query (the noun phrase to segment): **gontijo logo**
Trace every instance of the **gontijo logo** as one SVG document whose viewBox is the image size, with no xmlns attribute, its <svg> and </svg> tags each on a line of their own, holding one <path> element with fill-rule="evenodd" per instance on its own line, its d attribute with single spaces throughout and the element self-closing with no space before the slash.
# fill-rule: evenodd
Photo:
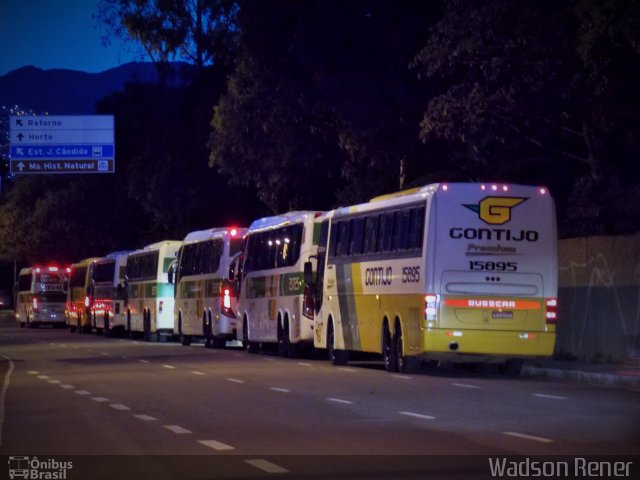
<svg viewBox="0 0 640 480">
<path fill-rule="evenodd" d="M 518 205 L 524 202 L 528 198 L 520 197 L 497 197 L 487 196 L 476 205 L 468 204 L 463 204 L 463 206 L 477 213 L 480 219 L 486 223 L 492 225 L 503 225 L 511 220 L 511 210 Z"/>
</svg>

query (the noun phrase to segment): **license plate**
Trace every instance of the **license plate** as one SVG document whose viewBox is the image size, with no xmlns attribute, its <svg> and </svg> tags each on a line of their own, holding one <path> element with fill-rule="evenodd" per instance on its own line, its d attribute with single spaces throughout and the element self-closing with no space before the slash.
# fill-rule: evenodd
<svg viewBox="0 0 640 480">
<path fill-rule="evenodd" d="M 513 319 L 513 312 L 511 311 L 492 311 L 492 319 Z"/>
</svg>

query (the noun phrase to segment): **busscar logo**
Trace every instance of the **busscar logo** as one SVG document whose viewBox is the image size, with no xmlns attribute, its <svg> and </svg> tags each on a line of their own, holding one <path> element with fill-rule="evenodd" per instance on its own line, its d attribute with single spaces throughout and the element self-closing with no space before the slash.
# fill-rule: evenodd
<svg viewBox="0 0 640 480">
<path fill-rule="evenodd" d="M 513 208 L 527 200 L 527 198 L 521 197 L 496 197 L 488 196 L 481 200 L 478 205 L 468 204 L 463 204 L 463 206 L 478 214 L 479 218 L 486 223 L 492 225 L 503 225 L 511 220 L 511 211 Z"/>
</svg>

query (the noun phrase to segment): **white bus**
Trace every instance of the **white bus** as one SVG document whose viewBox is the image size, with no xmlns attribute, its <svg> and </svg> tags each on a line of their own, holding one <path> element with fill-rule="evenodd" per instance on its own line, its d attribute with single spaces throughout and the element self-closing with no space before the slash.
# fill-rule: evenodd
<svg viewBox="0 0 640 480">
<path fill-rule="evenodd" d="M 15 311 L 16 319 L 21 327 L 37 327 L 42 324 L 65 327 L 65 305 L 67 298 L 66 289 L 70 270 L 54 266 L 46 267 L 34 267 L 24 268 L 20 270 L 16 286 Z"/>
<path fill-rule="evenodd" d="M 317 254 L 317 240 L 314 236 L 314 220 L 322 212 L 303 211 L 255 220 L 250 226 L 245 238 L 242 266 L 238 277 L 240 294 L 238 308 L 238 317 L 242 322 L 239 326 L 239 336 L 252 354 L 258 352 L 260 344 L 277 343 L 280 356 L 296 356 L 300 347 L 313 345 L 313 322 L 302 316 L 303 286 L 304 263 Z"/>
<path fill-rule="evenodd" d="M 131 252 L 127 258 L 126 273 L 126 291 L 124 300 L 126 312 L 126 330 L 130 336 L 137 332 L 141 332 L 145 341 L 150 341 L 152 337 L 160 341 L 161 336 L 173 336 L 174 285 L 168 282 L 168 270 L 171 263 L 176 259 L 182 241 L 166 240 L 146 246 L 142 249 Z"/>
<path fill-rule="evenodd" d="M 175 283 L 174 333 L 178 335 L 183 346 L 189 345 L 194 337 L 203 337 L 207 348 L 220 348 L 225 346 L 227 340 L 236 340 L 236 327 L 237 295 L 229 277 L 230 268 L 233 262 L 241 254 L 243 237 L 247 229 L 233 228 L 214 228 L 207 230 L 189 233 L 185 238 L 179 252 L 174 278 L 168 281 Z"/>
<path fill-rule="evenodd" d="M 123 305 L 124 301 L 124 296 L 123 292 L 125 276 L 125 270 L 129 251 L 112 252 L 91 264 L 90 269 L 90 309 L 93 325 L 97 333 L 103 333 L 108 336 L 117 331 L 123 331 L 125 326 L 125 318 Z"/>
<path fill-rule="evenodd" d="M 305 266 L 305 313 L 315 321 L 314 346 L 327 350 L 333 363 L 346 363 L 350 352 L 372 352 L 382 354 L 388 371 L 404 371 L 417 359 L 499 363 L 506 373 L 518 373 L 524 357 L 552 355 L 556 336 L 557 304 L 557 238 L 554 203 L 547 189 L 520 185 L 451 183 L 431 185 L 374 199 L 369 203 L 337 209 L 318 219 L 321 225 L 317 272 L 313 276 L 310 263 Z"/>
</svg>

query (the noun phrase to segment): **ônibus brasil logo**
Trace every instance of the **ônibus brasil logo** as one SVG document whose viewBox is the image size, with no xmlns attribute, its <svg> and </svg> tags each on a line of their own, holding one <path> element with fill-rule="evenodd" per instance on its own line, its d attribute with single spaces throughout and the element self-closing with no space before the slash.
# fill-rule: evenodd
<svg viewBox="0 0 640 480">
<path fill-rule="evenodd" d="M 524 202 L 528 198 L 520 197 L 496 197 L 488 196 L 481 200 L 478 205 L 468 204 L 463 204 L 463 206 L 478 214 L 479 218 L 489 225 L 503 225 L 511 220 L 511 210 L 518 205 Z"/>
</svg>

